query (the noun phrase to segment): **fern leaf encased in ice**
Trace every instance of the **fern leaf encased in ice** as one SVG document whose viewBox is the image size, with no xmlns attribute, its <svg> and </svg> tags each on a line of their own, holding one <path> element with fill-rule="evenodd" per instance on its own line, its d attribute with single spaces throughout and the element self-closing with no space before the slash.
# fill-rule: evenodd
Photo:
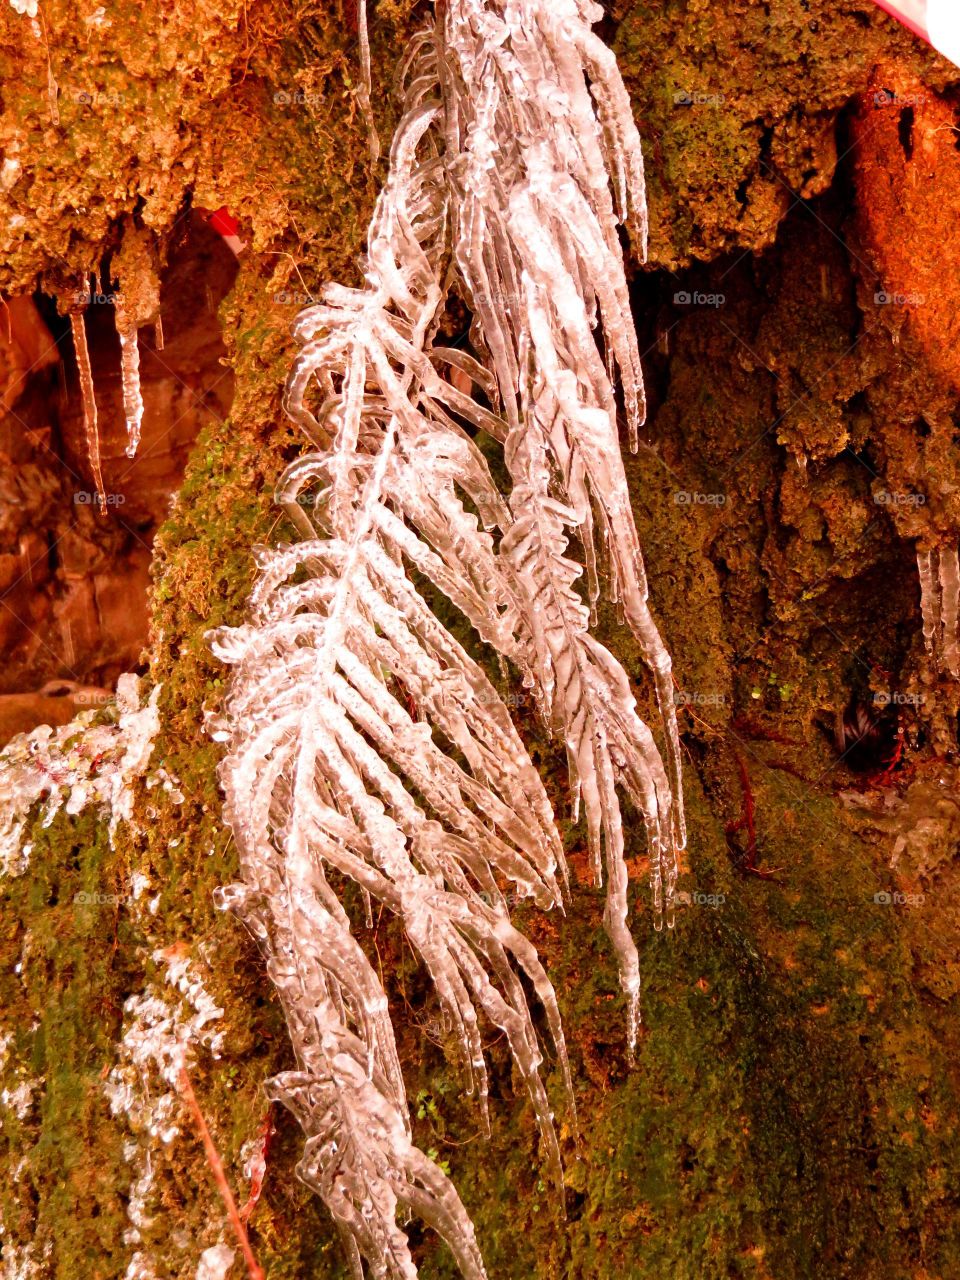
<svg viewBox="0 0 960 1280">
<path fill-rule="evenodd" d="M 248 625 L 215 634 L 215 650 L 236 668 L 218 736 L 231 744 L 221 774 L 244 881 L 227 894 L 261 941 L 290 1026 L 298 1069 L 276 1080 L 273 1092 L 296 1112 L 309 1138 L 299 1171 L 322 1195 L 349 1240 L 357 1269 L 361 1252 L 379 1275 L 416 1274 L 395 1215 L 399 1204 L 416 1211 L 445 1235 L 467 1275 L 483 1274 L 468 1220 L 447 1178 L 412 1145 L 385 998 L 327 881 L 330 871 L 344 875 L 401 917 L 462 1043 L 469 1075 L 485 1107 L 486 1075 L 477 1011 L 504 1032 L 533 1102 L 552 1166 L 559 1171 L 559 1152 L 540 1072 L 540 1051 L 519 974 L 523 972 L 540 998 L 572 1099 L 556 997 L 532 946 L 509 924 L 504 886 L 548 906 L 559 905 L 562 852 L 541 780 L 496 692 L 480 668 L 442 627 L 412 585 L 404 564 L 432 578 L 501 652 L 522 664 L 510 587 L 489 536 L 458 495 L 458 484 L 488 520 L 506 512 L 477 450 L 443 405 L 448 400 L 479 422 L 485 415 L 439 376 L 423 353 L 444 294 L 438 284 L 448 216 L 441 167 L 428 156 L 436 106 L 409 101 L 371 237 L 366 289 L 333 289 L 298 324 L 333 402 L 305 424 L 330 448 L 293 468 L 281 495 L 311 532 L 296 500 L 305 484 L 314 484 L 315 518 L 327 536 L 263 555 Z"/>
<path fill-rule="evenodd" d="M 450 1 L 443 10 L 441 67 L 444 78 L 445 161 L 451 177 L 456 262 L 475 317 L 473 339 L 495 377 L 508 432 L 504 453 L 513 486 L 510 505 L 518 527 L 504 542 L 525 600 L 537 678 L 566 743 L 574 788 L 582 793 L 598 879 L 603 847 L 608 875 L 607 922 L 631 1005 L 631 1043 L 635 1035 L 639 987 L 638 960 L 627 925 L 627 875 L 616 782 L 623 785 L 645 818 L 650 848 L 656 924 L 671 922 L 678 853 L 685 839 L 680 787 L 681 769 L 670 660 L 647 606 L 647 585 L 618 441 L 614 373 L 619 374 L 632 444 L 645 411 L 642 376 L 617 227 L 633 211 L 635 236 L 645 249 L 646 235 L 642 153 L 628 98 L 611 53 L 589 29 L 603 14 L 597 5 L 579 0 Z M 600 596 L 597 541 L 606 554 L 610 598 L 619 605 L 654 676 L 670 775 L 647 728 L 636 714 L 628 682 L 619 664 L 588 635 L 590 617 L 571 585 L 580 568 L 566 554 L 568 528 L 575 529 L 583 548 L 591 612 Z"/>
<path fill-rule="evenodd" d="M 304 537 L 299 545 L 262 552 L 248 624 L 214 633 L 214 649 L 235 668 L 216 736 L 229 745 L 220 773 L 243 880 L 223 893 L 258 938 L 283 1004 L 298 1065 L 271 1085 L 308 1134 L 300 1174 L 323 1196 L 346 1239 L 357 1276 L 364 1257 L 378 1277 L 417 1274 L 396 1216 L 399 1205 L 424 1217 L 449 1241 L 466 1276 L 484 1274 L 469 1219 L 446 1176 L 413 1146 L 386 998 L 330 880 L 345 877 L 400 918 L 461 1044 L 469 1081 L 486 1109 L 486 1072 L 478 1018 L 481 1013 L 503 1032 L 535 1110 L 549 1161 L 559 1171 L 559 1151 L 540 1071 L 541 1055 L 521 976 L 539 998 L 571 1101 L 572 1091 L 555 994 L 531 944 L 510 923 L 507 892 L 558 908 L 566 870 L 549 800 L 508 712 L 481 668 L 433 614 L 419 588 L 430 582 L 532 689 L 544 720 L 565 742 L 574 791 L 582 797 L 596 870 L 607 863 L 608 927 L 630 1004 L 630 1040 L 635 1038 L 640 968 L 627 924 L 627 879 L 618 786 L 628 792 L 647 824 L 657 916 L 669 917 L 683 827 L 668 657 L 647 609 L 645 580 L 617 438 L 614 375 L 619 374 L 632 437 L 642 417 L 642 381 L 617 232 L 630 198 L 642 215 L 642 159 L 628 101 L 611 55 L 589 30 L 600 10 L 575 0 L 447 0 L 406 60 L 406 93 L 385 187 L 371 223 L 362 289 L 330 285 L 295 324 L 303 346 L 288 383 L 286 407 L 318 447 L 287 471 L 277 495 Z M 600 591 L 601 565 L 655 676 L 668 763 L 666 768 L 619 664 L 588 632 Z M 474 357 L 436 342 L 445 301 L 457 281 L 472 309 Z M 512 485 L 504 498 L 472 436 L 481 430 L 500 442 Z M 583 545 L 588 600 L 576 591 L 583 570 L 568 552 L 571 533 Z M 450 368 L 470 379 L 488 403 L 459 390 Z"/>
</svg>

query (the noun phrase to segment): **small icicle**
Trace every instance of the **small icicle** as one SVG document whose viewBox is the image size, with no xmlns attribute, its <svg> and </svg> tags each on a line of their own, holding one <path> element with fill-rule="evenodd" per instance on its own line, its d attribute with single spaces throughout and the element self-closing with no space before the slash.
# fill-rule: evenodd
<svg viewBox="0 0 960 1280">
<path fill-rule="evenodd" d="M 917 555 L 919 576 L 921 589 L 921 603 L 923 634 L 926 651 L 930 658 L 937 661 L 938 657 L 940 634 L 940 595 L 939 584 L 936 578 L 935 552 L 927 551 L 918 551 Z"/>
<path fill-rule="evenodd" d="M 941 591 L 941 610 L 943 629 L 943 656 L 944 666 L 954 678 L 960 677 L 960 635 L 958 635 L 958 615 L 960 615 L 960 560 L 957 547 L 940 549 L 939 566 L 939 575 Z"/>
<path fill-rule="evenodd" d="M 97 489 L 99 508 L 102 516 L 106 514 L 106 495 L 101 471 L 100 446 L 94 384 L 86 336 L 83 311 L 74 311 L 69 314 L 79 376 L 83 408 L 83 419 L 88 461 Z"/>
<path fill-rule="evenodd" d="M 121 301 L 115 300 L 115 322 L 121 345 L 121 367 L 123 400 L 127 431 L 126 457 L 134 458 L 140 441 L 144 407 L 141 392 L 137 321 L 127 313 Z"/>
<path fill-rule="evenodd" d="M 51 123 L 55 126 L 59 126 L 60 122 L 60 117 L 58 103 L 59 87 L 53 74 L 52 66 L 48 55 L 47 78 L 47 98 Z"/>
<path fill-rule="evenodd" d="M 372 88 L 372 76 L 366 0 L 358 0 L 358 23 L 361 69 L 361 85 L 357 95 L 368 130 L 368 144 L 372 164 L 375 166 L 380 156 L 380 141 L 376 128 L 371 104 Z"/>
<path fill-rule="evenodd" d="M 157 352 L 163 352 L 164 348 L 164 338 L 162 322 L 162 316 L 158 315 L 154 325 L 154 347 Z"/>
<path fill-rule="evenodd" d="M 31 4 L 26 0 L 15 3 L 11 0 L 17 12 L 30 14 L 31 19 L 31 28 L 35 37 L 43 43 L 47 67 L 47 103 L 51 123 L 57 128 L 60 124 L 60 116 L 58 102 L 59 88 L 53 72 L 45 20 L 42 11 L 35 2 Z"/>
</svg>

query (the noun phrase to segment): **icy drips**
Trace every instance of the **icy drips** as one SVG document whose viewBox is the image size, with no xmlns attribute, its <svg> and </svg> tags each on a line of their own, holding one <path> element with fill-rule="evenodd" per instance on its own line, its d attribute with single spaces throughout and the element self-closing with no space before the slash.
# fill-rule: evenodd
<svg viewBox="0 0 960 1280">
<path fill-rule="evenodd" d="M 148 986 L 142 994 L 129 997 L 124 1006 L 124 1029 L 118 1050 L 118 1059 L 103 1086 L 113 1116 L 122 1116 L 135 1136 L 124 1146 L 125 1157 L 133 1172 L 127 1207 L 129 1224 L 123 1241 L 136 1249 L 142 1242 L 142 1234 L 153 1222 L 149 1209 L 158 1164 L 165 1159 L 164 1153 L 180 1132 L 182 1120 L 178 1088 L 179 1076 L 201 1045 L 215 1058 L 220 1056 L 224 1032 L 217 1025 L 224 1013 L 207 990 L 195 967 L 183 950 L 154 951 L 153 960 L 165 969 L 165 984 Z M 150 1264 L 136 1251 L 129 1264 L 135 1275 Z"/>
<path fill-rule="evenodd" d="M 138 676 L 126 673 L 118 680 L 114 722 L 105 722 L 97 710 L 84 711 L 67 725 L 54 729 L 45 725 L 14 738 L 0 751 L 0 875 L 21 875 L 28 864 L 30 850 L 21 843 L 31 809 L 39 802 L 42 825 L 47 827 L 61 809 L 75 815 L 92 803 L 108 812 L 111 844 L 120 821 L 132 817 L 134 780 L 145 772 L 159 725 L 157 702 L 161 686 L 156 686 L 146 702 L 141 703 Z"/>
<path fill-rule="evenodd" d="M 960 680 L 960 557 L 956 548 L 943 547 L 930 550 L 918 550 L 918 568 L 921 590 L 921 606 L 924 641 L 926 650 L 939 671 Z"/>
<path fill-rule="evenodd" d="M 140 361 L 136 318 L 129 315 L 121 301 L 116 301 L 114 309 L 116 326 L 121 346 L 121 371 L 122 393 L 127 433 L 126 457 L 131 458 L 135 457 L 140 441 L 144 408 L 140 382 Z"/>
<path fill-rule="evenodd" d="M 106 496 L 101 468 L 100 441 L 94 383 L 85 328 L 83 311 L 72 311 L 69 315 L 78 370 L 82 402 L 84 432 L 88 463 L 97 491 L 99 508 L 102 515 L 107 511 Z"/>
</svg>

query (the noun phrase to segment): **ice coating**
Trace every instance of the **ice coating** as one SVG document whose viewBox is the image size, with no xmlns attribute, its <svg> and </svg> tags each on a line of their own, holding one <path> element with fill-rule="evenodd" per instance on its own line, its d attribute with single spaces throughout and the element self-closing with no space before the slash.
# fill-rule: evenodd
<svg viewBox="0 0 960 1280">
<path fill-rule="evenodd" d="M 73 311 L 69 315 L 79 378 L 82 402 L 84 431 L 88 462 L 96 487 L 100 512 L 106 514 L 106 496 L 102 474 L 97 410 L 93 378 L 83 312 Z"/>
<path fill-rule="evenodd" d="M 656 923 L 670 922 L 683 822 L 670 660 L 653 621 L 617 433 L 619 394 L 633 442 L 643 417 L 643 382 L 618 233 L 628 217 L 639 247 L 645 243 L 642 154 L 627 95 L 612 55 L 589 29 L 603 11 L 578 0 L 449 0 L 408 53 L 388 175 L 370 226 L 362 289 L 329 284 L 294 326 L 302 348 L 289 378 L 284 405 L 316 448 L 286 469 L 276 496 L 303 539 L 297 545 L 256 551 L 259 573 L 245 624 L 211 633 L 215 653 L 233 668 L 226 703 L 209 728 L 226 749 L 220 775 L 242 877 L 219 894 L 258 940 L 284 1009 L 297 1064 L 269 1088 L 297 1117 L 307 1138 L 298 1173 L 323 1196 L 341 1230 L 355 1276 L 414 1277 L 417 1273 L 396 1211 L 414 1212 L 443 1235 L 465 1276 L 485 1274 L 472 1227 L 450 1180 L 411 1143 L 406 1098 L 384 991 L 331 884 L 343 875 L 401 920 L 461 1048 L 468 1088 L 487 1109 L 482 1019 L 502 1031 L 534 1109 L 549 1164 L 557 1174 L 561 1157 L 541 1072 L 543 1055 L 521 978 L 536 993 L 567 1089 L 573 1095 L 555 994 L 531 943 L 511 925 L 507 894 L 559 909 L 566 872 L 559 835 L 539 773 L 490 679 L 429 606 L 442 593 L 531 693 L 535 709 L 566 746 L 572 794 L 582 800 L 596 875 L 607 880 L 606 926 L 617 955 L 633 1045 L 639 1014 L 639 962 L 628 924 L 628 885 L 620 794 L 627 792 L 647 826 Z M 604 579 L 638 639 L 657 688 L 664 756 L 637 711 L 625 670 L 589 633 Z M 451 288 L 471 306 L 473 354 L 434 343 Z M 511 482 L 509 499 L 500 493 L 475 438 L 481 431 L 500 445 Z M 571 537 L 582 543 L 587 582 L 571 550 Z"/>
<path fill-rule="evenodd" d="M 28 864 L 29 850 L 23 847 L 22 837 L 31 808 L 40 801 L 43 825 L 49 825 L 61 808 L 72 815 L 95 803 L 109 813 L 109 835 L 112 843 L 119 821 L 131 818 L 133 799 L 132 782 L 146 771 L 159 725 L 157 702 L 162 686 L 156 685 L 146 701 L 141 700 L 138 676 L 126 673 L 118 681 L 114 721 L 103 724 L 95 710 L 82 712 L 71 723 L 56 729 L 42 725 L 28 734 L 16 735 L 0 752 L 0 874 L 21 875 Z"/>
<path fill-rule="evenodd" d="M 121 373 L 122 393 L 127 432 L 126 456 L 133 459 L 139 446 L 144 408 L 140 383 L 140 361 L 136 318 L 129 315 L 121 301 L 115 301 L 114 307 L 116 327 L 121 346 Z"/>
<path fill-rule="evenodd" d="M 196 1275 L 196 1280 L 225 1280 L 236 1258 L 235 1250 L 222 1243 L 204 1250 L 199 1260 Z"/>
<path fill-rule="evenodd" d="M 127 1199 L 128 1226 L 123 1241 L 134 1249 L 126 1275 L 129 1279 L 153 1277 L 152 1265 L 138 1252 L 143 1230 L 151 1225 L 150 1203 L 155 1198 L 154 1183 L 158 1164 L 165 1159 L 164 1150 L 181 1133 L 182 1113 L 178 1090 L 179 1076 L 201 1045 L 217 1058 L 224 1038 L 220 1023 L 223 1012 L 206 988 L 196 965 L 183 950 L 154 951 L 153 957 L 166 981 L 149 984 L 142 993 L 130 996 L 124 1004 L 124 1029 L 117 1051 L 117 1060 L 103 1084 L 112 1115 L 123 1118 L 133 1135 L 123 1150 L 133 1176 Z M 218 1253 L 207 1250 L 212 1262 L 225 1257 L 226 1246 L 220 1245 Z"/>
<path fill-rule="evenodd" d="M 960 679 L 960 557 L 956 548 L 943 547 L 930 550 L 918 550 L 918 571 L 921 589 L 921 607 L 925 648 L 939 670 L 946 672 L 956 679 Z"/>
</svg>

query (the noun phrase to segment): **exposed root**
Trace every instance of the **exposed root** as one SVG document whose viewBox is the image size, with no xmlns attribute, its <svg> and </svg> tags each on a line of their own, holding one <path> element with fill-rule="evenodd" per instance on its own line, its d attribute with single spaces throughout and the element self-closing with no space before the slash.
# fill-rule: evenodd
<svg viewBox="0 0 960 1280">
<path fill-rule="evenodd" d="M 178 1092 L 190 1111 L 203 1144 L 206 1156 L 232 1228 L 247 1265 L 250 1280 L 264 1280 L 264 1274 L 256 1260 L 251 1247 L 244 1222 L 239 1213 L 220 1158 L 185 1068 L 181 1068 L 177 1080 Z"/>
<path fill-rule="evenodd" d="M 779 873 L 779 869 L 767 870 L 759 867 L 757 861 L 757 849 L 754 795 L 746 763 L 736 748 L 731 747 L 737 765 L 742 791 L 742 804 L 740 817 L 728 823 L 725 828 L 725 835 L 732 852 L 737 855 L 739 868 L 744 872 L 765 879 L 772 879 Z M 740 831 L 746 831 L 746 840 L 743 849 L 739 849 L 732 837 Z"/>
</svg>

